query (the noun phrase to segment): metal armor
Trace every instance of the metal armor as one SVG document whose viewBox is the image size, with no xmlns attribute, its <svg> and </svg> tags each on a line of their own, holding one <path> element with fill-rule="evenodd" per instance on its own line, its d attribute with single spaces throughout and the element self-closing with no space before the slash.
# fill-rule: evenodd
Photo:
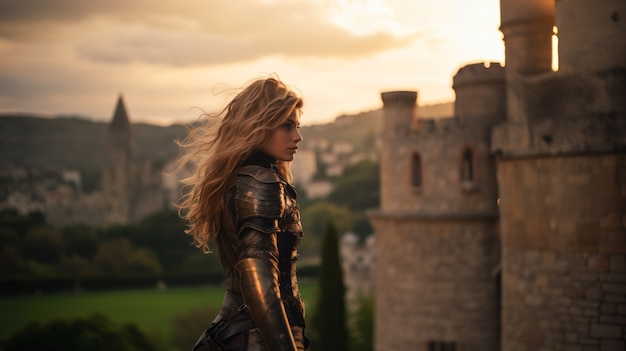
<svg viewBox="0 0 626 351">
<path fill-rule="evenodd" d="M 299 208 L 296 202 L 296 193 L 294 188 L 285 181 L 268 165 L 249 164 L 241 167 L 238 172 L 230 206 L 236 222 L 236 233 L 217 236 L 220 256 L 226 277 L 226 295 L 219 314 L 212 325 L 226 324 L 219 333 L 215 332 L 213 338 L 217 339 L 239 333 L 243 330 L 248 330 L 247 343 L 258 343 L 269 350 L 303 350 L 308 342 L 304 336 L 304 304 L 298 289 L 296 273 L 297 249 L 302 236 Z M 241 340 L 221 347 L 233 348 L 233 343 L 242 343 Z M 215 340 L 227 344 L 230 340 Z M 225 322 L 229 317 L 231 321 Z"/>
</svg>

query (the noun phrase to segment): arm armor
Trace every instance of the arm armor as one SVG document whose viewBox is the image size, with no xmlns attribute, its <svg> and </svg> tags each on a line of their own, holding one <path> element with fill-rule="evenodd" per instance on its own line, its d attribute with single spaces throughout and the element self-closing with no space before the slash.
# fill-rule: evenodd
<svg viewBox="0 0 626 351">
<path fill-rule="evenodd" d="M 244 302 L 248 306 L 255 324 L 261 333 L 269 349 L 273 351 L 281 351 L 286 350 L 297 351 L 296 345 L 280 295 L 278 277 L 279 273 L 278 262 L 277 232 L 280 231 L 278 223 L 285 210 L 284 187 L 279 177 L 271 170 L 255 166 L 245 166 L 240 169 L 237 178 L 237 186 L 235 196 L 236 215 L 239 227 L 240 241 L 237 252 L 238 256 L 235 267 L 239 274 L 240 287 Z"/>
<path fill-rule="evenodd" d="M 281 300 L 278 285 L 278 270 L 275 264 L 256 258 L 245 258 L 239 260 L 236 267 L 240 274 L 241 288 L 244 302 L 248 307 L 252 315 L 255 325 L 260 331 L 267 345 L 268 350 L 283 351 L 287 350 L 292 351 L 296 351 L 297 347 L 291 330 L 283 304 Z M 268 235 L 259 233 L 261 235 Z"/>
</svg>

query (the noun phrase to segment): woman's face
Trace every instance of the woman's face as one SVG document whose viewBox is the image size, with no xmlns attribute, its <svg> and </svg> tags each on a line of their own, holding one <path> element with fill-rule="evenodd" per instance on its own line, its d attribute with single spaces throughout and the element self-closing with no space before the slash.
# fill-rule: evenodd
<svg viewBox="0 0 626 351">
<path fill-rule="evenodd" d="M 298 130 L 300 125 L 299 116 L 292 116 L 287 121 L 270 133 L 270 137 L 261 150 L 268 155 L 278 160 L 287 162 L 292 161 L 298 148 L 298 143 L 303 139 Z"/>
</svg>

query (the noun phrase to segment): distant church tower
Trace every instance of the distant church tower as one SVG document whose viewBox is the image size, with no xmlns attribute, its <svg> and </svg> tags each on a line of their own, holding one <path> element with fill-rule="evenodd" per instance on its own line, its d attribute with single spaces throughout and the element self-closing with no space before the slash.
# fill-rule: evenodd
<svg viewBox="0 0 626 351">
<path fill-rule="evenodd" d="M 107 166 L 103 173 L 103 188 L 106 207 L 106 224 L 126 224 L 130 222 L 132 209 L 130 208 L 132 187 L 131 186 L 131 176 L 133 172 L 134 139 L 132 127 L 128 117 L 122 95 L 119 95 L 112 120 L 109 126 L 107 139 L 108 149 L 108 155 Z"/>
<path fill-rule="evenodd" d="M 107 165 L 103 172 L 103 192 L 105 204 L 106 225 L 117 224 L 123 225 L 139 221 L 148 215 L 164 208 L 164 194 L 160 184 L 160 178 L 157 173 L 152 171 L 150 162 L 139 163 L 135 158 L 135 141 L 132 127 L 126 109 L 122 95 L 118 99 L 108 131 L 108 156 Z"/>
</svg>

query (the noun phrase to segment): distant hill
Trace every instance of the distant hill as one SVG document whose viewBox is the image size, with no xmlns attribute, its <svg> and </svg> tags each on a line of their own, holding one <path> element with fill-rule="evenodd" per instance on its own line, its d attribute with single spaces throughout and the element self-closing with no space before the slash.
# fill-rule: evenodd
<svg viewBox="0 0 626 351">
<path fill-rule="evenodd" d="M 5 167 L 9 165 L 24 166 L 50 166 L 74 169 L 99 169 L 103 167 L 106 161 L 108 123 L 91 121 L 85 118 L 75 117 L 68 117 L 46 118 L 24 115 L 0 115 L 0 167 Z M 157 163 L 176 157 L 179 148 L 172 141 L 184 138 L 186 131 L 185 126 L 175 125 L 164 127 L 146 124 L 132 124 L 136 142 L 136 154 L 138 158 L 150 160 Z"/>
<path fill-rule="evenodd" d="M 342 115 L 336 118 L 334 122 L 324 124 L 308 126 L 301 128 L 301 133 L 303 137 L 303 147 L 312 140 L 324 138 L 332 142 L 341 141 L 347 141 L 353 144 L 355 151 L 373 151 L 375 148 L 375 142 L 383 126 L 384 118 L 382 109 L 378 109 L 351 115 Z M 453 115 L 453 102 L 448 102 L 430 105 L 419 106 L 417 114 L 421 118 L 436 118 L 449 117 Z"/>
<path fill-rule="evenodd" d="M 73 116 L 44 117 L 33 115 L 0 114 L 0 169 L 9 166 L 47 166 L 85 171 L 101 170 L 106 161 L 108 123 L 91 121 L 87 117 Z M 306 126 L 301 127 L 305 147 L 307 140 L 318 138 L 327 138 L 330 142 L 345 141 L 352 142 L 356 150 L 367 150 L 375 147 L 375 141 L 383 124 L 382 109 L 351 115 L 338 116 L 334 122 L 326 124 Z M 136 144 L 136 158 L 152 161 L 157 167 L 177 156 L 179 151 L 173 140 L 182 139 L 187 135 L 187 128 L 182 125 L 160 126 L 140 123 L 133 126 Z M 418 115 L 428 117 L 452 116 L 452 102 L 427 106 L 419 106 Z"/>
</svg>

